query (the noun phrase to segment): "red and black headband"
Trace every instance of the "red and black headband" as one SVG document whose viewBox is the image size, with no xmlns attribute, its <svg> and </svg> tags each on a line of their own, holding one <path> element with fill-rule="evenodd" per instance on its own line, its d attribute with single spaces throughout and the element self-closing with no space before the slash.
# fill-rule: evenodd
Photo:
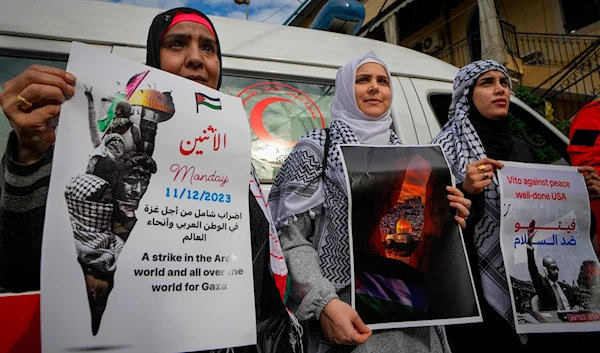
<svg viewBox="0 0 600 353">
<path fill-rule="evenodd" d="M 168 30 L 177 24 L 184 21 L 188 21 L 198 23 L 206 27 L 211 33 L 213 38 L 216 39 L 215 31 L 212 25 L 208 20 L 208 19 L 204 17 L 194 13 L 185 13 L 180 11 L 175 14 L 169 26 L 164 30 L 159 39 L 161 42 Z"/>
</svg>

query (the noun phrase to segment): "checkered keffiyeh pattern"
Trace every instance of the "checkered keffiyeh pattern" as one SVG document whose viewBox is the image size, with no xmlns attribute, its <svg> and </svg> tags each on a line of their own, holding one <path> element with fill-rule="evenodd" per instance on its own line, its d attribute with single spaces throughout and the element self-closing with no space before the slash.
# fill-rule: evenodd
<svg viewBox="0 0 600 353">
<path fill-rule="evenodd" d="M 284 225 L 289 217 L 317 209 L 322 205 L 327 211 L 315 216 L 317 221 L 324 216 L 324 227 L 315 227 L 315 242 L 323 275 L 339 290 L 351 284 L 350 251 L 348 228 L 348 201 L 341 154 L 337 146 L 341 144 L 360 144 L 358 138 L 347 124 L 340 120 L 336 120 L 329 125 L 330 145 L 326 156 L 323 155 L 327 133 L 322 129 L 311 130 L 302 137 L 289 155 L 276 178 L 269 195 L 272 214 L 279 229 Z M 388 145 L 398 145 L 403 144 L 396 134 L 390 129 Z M 326 170 L 323 172 L 323 158 L 327 158 Z"/>
<path fill-rule="evenodd" d="M 500 64 L 491 60 L 480 60 L 472 63 L 460 69 L 454 81 L 454 90 L 449 111 L 449 120 L 440 133 L 429 143 L 441 145 L 456 178 L 459 183 L 464 181 L 466 166 L 471 163 L 486 157 L 486 152 L 479 136 L 468 118 L 470 109 L 468 97 L 469 91 L 474 85 L 478 77 L 486 72 L 494 70 L 502 72 L 508 78 L 507 70 Z M 478 264 L 484 295 L 488 303 L 514 327 L 514 323 L 507 279 L 500 246 L 499 234 L 500 228 L 500 197 L 497 178 L 494 174 L 492 183 L 485 191 L 484 216 L 474 228 L 474 238 L 477 251 Z"/>
<path fill-rule="evenodd" d="M 86 264 L 102 272 L 113 272 L 116 268 L 116 261 L 124 245 L 123 240 L 111 232 L 111 219 L 113 208 L 111 201 L 97 201 L 93 198 L 101 199 L 97 194 L 109 187 L 109 183 L 97 176 L 90 174 L 81 174 L 71 179 L 65 191 L 65 196 L 79 258 Z"/>
</svg>

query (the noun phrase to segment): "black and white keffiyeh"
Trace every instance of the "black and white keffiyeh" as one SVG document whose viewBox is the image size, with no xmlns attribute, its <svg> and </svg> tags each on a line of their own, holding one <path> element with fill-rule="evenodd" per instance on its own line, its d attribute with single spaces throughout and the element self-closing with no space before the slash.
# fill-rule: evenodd
<svg viewBox="0 0 600 353">
<path fill-rule="evenodd" d="M 506 69 L 500 64 L 491 60 L 480 60 L 472 63 L 460 69 L 454 81 L 454 90 L 449 111 L 449 120 L 440 133 L 429 143 L 434 144 L 440 144 L 450 164 L 458 183 L 463 183 L 467 164 L 486 158 L 486 153 L 481 140 L 469 119 L 469 92 L 480 75 L 493 70 L 502 72 L 511 82 Z M 492 183 L 485 192 L 484 216 L 474 228 L 474 239 L 477 252 L 478 264 L 484 295 L 488 303 L 512 325 L 514 325 L 508 286 L 499 240 L 500 222 L 500 198 L 497 178 L 494 174 Z"/>
<path fill-rule="evenodd" d="M 105 273 L 113 273 L 116 268 L 116 261 L 124 246 L 124 241 L 114 234 L 111 229 L 111 219 L 114 205 L 108 200 L 101 199 L 104 192 L 111 192 L 109 183 L 96 175 L 88 174 L 81 174 L 72 178 L 65 191 L 65 196 L 76 245 L 76 249 L 80 260 L 87 265 Z"/>
<path fill-rule="evenodd" d="M 326 168 L 323 174 L 323 163 L 326 132 L 322 129 L 310 131 L 301 138 L 286 160 L 274 183 L 269 195 L 269 203 L 278 229 L 287 224 L 288 218 L 307 212 L 316 220 L 313 235 L 313 243 L 318 252 L 322 273 L 338 290 L 350 284 L 351 280 L 348 223 L 348 201 L 345 178 L 342 163 L 342 156 L 337 146 L 343 144 L 360 144 L 355 134 L 344 122 L 338 120 L 329 125 L 330 143 Z M 402 143 L 394 132 L 390 130 L 389 144 L 398 145 Z"/>
</svg>

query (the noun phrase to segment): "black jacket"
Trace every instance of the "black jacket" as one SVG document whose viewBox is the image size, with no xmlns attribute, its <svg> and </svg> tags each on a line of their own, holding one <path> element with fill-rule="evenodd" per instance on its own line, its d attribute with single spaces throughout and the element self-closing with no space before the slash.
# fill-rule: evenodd
<svg viewBox="0 0 600 353">
<path fill-rule="evenodd" d="M 290 336 L 293 325 L 285 307 L 280 298 L 279 291 L 276 286 L 270 266 L 269 223 L 254 196 L 250 190 L 249 199 L 250 225 L 253 267 L 254 288 L 257 332 L 257 345 L 233 348 L 234 353 L 283 353 L 294 352 L 290 343 Z M 230 349 L 221 349 L 208 352 L 212 353 L 230 353 Z M 300 352 L 299 346 L 295 351 Z"/>
<path fill-rule="evenodd" d="M 534 255 L 534 250 L 528 247 L 527 251 L 528 263 L 528 267 L 532 281 L 539 299 L 540 311 L 549 311 L 558 309 L 558 304 L 550 280 L 547 278 L 543 277 L 539 274 Z M 567 283 L 561 282 L 557 282 L 561 288 L 567 299 L 570 307 L 565 309 L 570 309 L 576 305 L 575 294 L 572 288 Z"/>
</svg>

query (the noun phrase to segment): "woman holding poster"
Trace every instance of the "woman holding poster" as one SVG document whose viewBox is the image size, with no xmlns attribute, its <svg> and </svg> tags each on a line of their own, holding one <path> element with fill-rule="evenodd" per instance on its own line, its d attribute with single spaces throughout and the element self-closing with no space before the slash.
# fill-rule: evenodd
<svg viewBox="0 0 600 353">
<path fill-rule="evenodd" d="M 473 202 L 473 212 L 464 234 L 472 269 L 479 269 L 480 281 L 476 281 L 479 297 L 485 297 L 482 307 L 483 323 L 453 326 L 447 330 L 451 347 L 457 351 L 469 350 L 472 345 L 481 342 L 487 344 L 491 342 L 501 350 L 516 351 L 556 347 L 557 340 L 541 335 L 518 336 L 515 331 L 508 285 L 500 245 L 499 231 L 500 227 L 500 198 L 495 170 L 504 166 L 499 160 L 532 163 L 537 163 L 535 151 L 524 141 L 509 135 L 509 113 L 511 80 L 505 67 L 491 59 L 471 63 L 460 70 L 455 79 L 451 105 L 449 111 L 449 120 L 440 133 L 431 143 L 441 144 L 460 187 Z M 580 171 L 584 173 L 591 199 L 600 197 L 594 185 L 600 185 L 600 178 L 592 167 L 581 167 Z M 558 341 L 570 344 L 586 344 L 580 340 L 583 335 L 559 337 Z"/>
<path fill-rule="evenodd" d="M 0 244 L 0 288 L 14 292 L 40 290 L 40 249 L 55 137 L 56 117 L 60 112 L 62 103 L 73 96 L 76 78 L 71 74 L 60 69 L 35 65 L 31 67 L 6 84 L 0 98 L 0 105 L 13 128 L 2 164 L 2 175 L 10 175 L 9 180 L 3 177 L 0 187 L 3 202 L 0 208 L 0 231 L 4 240 Z M 285 308 L 283 302 L 287 280 L 287 270 L 272 221 L 252 167 L 249 182 L 250 221 L 252 248 L 264 250 L 252 254 L 254 275 L 255 301 L 259 343 L 257 347 L 236 348 L 234 352 L 301 352 L 301 330 L 296 320 Z M 221 48 L 215 28 L 206 15 L 192 8 L 176 8 L 157 15 L 150 28 L 148 36 L 146 64 L 189 79 L 214 89 L 219 89 L 222 77 Z M 145 152 L 150 155 L 154 149 L 157 121 L 141 121 L 141 136 Z"/>
<path fill-rule="evenodd" d="M 338 71 L 336 79 L 336 92 L 331 108 L 332 122 L 328 129 L 311 131 L 301 138 L 287 159 L 276 179 L 270 194 L 270 202 L 290 272 L 292 290 L 290 305 L 299 319 L 306 322 L 307 352 L 319 352 L 345 350 L 344 345 L 358 346 L 353 352 L 446 352 L 444 329 L 429 327 L 387 330 L 372 333 L 349 303 L 351 294 L 351 272 L 349 238 L 348 199 L 344 174 L 338 144 L 398 145 L 402 143 L 391 127 L 392 122 L 390 114 L 392 91 L 389 72 L 385 64 L 372 51 L 349 62 Z M 448 187 L 450 204 L 458 211 L 457 222 L 464 226 L 470 204 L 459 190 Z"/>
</svg>

